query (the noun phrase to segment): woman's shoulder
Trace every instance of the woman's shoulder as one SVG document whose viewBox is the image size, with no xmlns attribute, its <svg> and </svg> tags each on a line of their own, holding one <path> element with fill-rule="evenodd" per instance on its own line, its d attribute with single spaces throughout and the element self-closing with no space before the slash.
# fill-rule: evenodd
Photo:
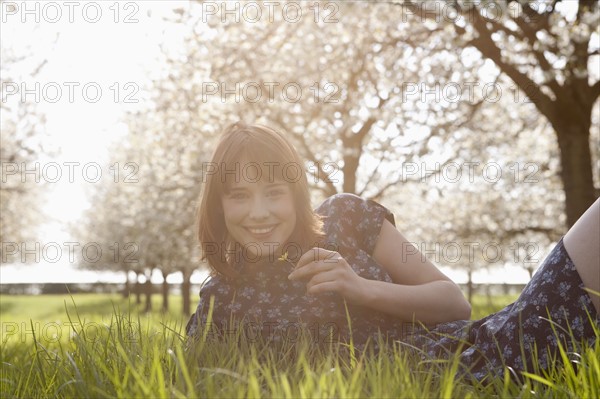
<svg viewBox="0 0 600 399">
<path fill-rule="evenodd" d="M 372 216 L 376 219 L 381 219 L 385 218 L 395 225 L 394 215 L 389 209 L 372 199 L 367 199 L 352 193 L 337 193 L 325 199 L 315 210 L 316 213 L 325 217 L 333 217 L 337 216 L 349 219 L 359 219 L 358 222 Z"/>
<path fill-rule="evenodd" d="M 323 218 L 323 230 L 328 242 L 334 243 L 344 248 L 364 251 L 371 255 L 382 225 L 386 219 L 395 226 L 394 216 L 390 210 L 373 200 L 363 198 L 355 194 L 349 193 L 339 193 L 328 198 L 314 211 Z"/>
<path fill-rule="evenodd" d="M 232 293 L 231 292 L 233 288 L 229 281 L 225 278 L 221 276 L 217 275 L 209 274 L 205 279 L 200 286 L 200 296 L 208 298 L 211 295 L 220 295 Z"/>
<path fill-rule="evenodd" d="M 367 200 L 355 194 L 351 193 L 337 193 L 327 198 L 316 208 L 316 212 L 325 216 L 337 210 L 344 211 L 344 210 L 351 211 L 359 209 Z"/>
<path fill-rule="evenodd" d="M 351 202 L 364 201 L 364 198 L 363 198 L 356 194 L 347 192 L 343 192 L 341 193 L 337 193 L 330 196 L 326 198 L 323 202 L 323 203 L 334 202 L 346 202 L 350 201 Z"/>
</svg>

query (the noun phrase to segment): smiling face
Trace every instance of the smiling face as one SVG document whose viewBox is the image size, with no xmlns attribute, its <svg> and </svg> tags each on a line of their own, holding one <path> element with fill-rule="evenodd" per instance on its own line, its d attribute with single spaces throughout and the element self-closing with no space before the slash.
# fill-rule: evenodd
<svg viewBox="0 0 600 399">
<path fill-rule="evenodd" d="M 289 251 L 291 262 L 324 237 L 322 230 L 322 219 L 312 210 L 304 162 L 296 150 L 283 134 L 263 125 L 247 125 L 239 121 L 227 127 L 223 132 L 203 175 L 204 183 L 199 206 L 197 224 L 202 256 L 217 274 L 235 280 L 239 275 L 236 265 L 239 259 L 257 262 L 259 256 L 275 262 L 284 251 Z"/>
<path fill-rule="evenodd" d="M 288 183 L 282 180 L 250 182 L 241 180 L 232 184 L 222 196 L 222 208 L 226 227 L 231 237 L 242 246 L 246 260 L 250 261 L 268 257 L 272 260 L 277 259 L 282 245 L 290 238 L 296 226 L 296 211 L 292 191 Z"/>
</svg>

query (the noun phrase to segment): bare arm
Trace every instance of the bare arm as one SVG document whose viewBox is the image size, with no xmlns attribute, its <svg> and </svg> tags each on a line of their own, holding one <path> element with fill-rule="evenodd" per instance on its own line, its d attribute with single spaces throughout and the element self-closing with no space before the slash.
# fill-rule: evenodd
<svg viewBox="0 0 600 399">
<path fill-rule="evenodd" d="M 439 270 L 388 221 L 384 220 L 373 254 L 374 258 L 388 273 L 394 283 L 369 280 L 364 281 L 364 291 L 365 305 L 384 312 L 395 315 L 405 320 L 418 320 L 425 323 L 436 323 L 470 318 L 471 307 L 462 294 L 459 287 Z"/>
<path fill-rule="evenodd" d="M 569 230 L 563 238 L 564 245 L 578 272 L 585 287 L 596 292 L 600 292 L 600 199 L 597 199 Z M 600 314 L 600 297 L 596 294 L 591 293 L 590 297 L 598 313 Z"/>
<path fill-rule="evenodd" d="M 366 306 L 372 309 L 393 315 L 404 321 L 419 321 L 426 324 L 432 324 L 470 318 L 471 307 L 463 296 L 458 286 L 442 273 L 413 246 L 409 243 L 391 223 L 385 220 L 373 252 L 374 260 L 385 269 L 392 278 L 393 283 L 367 279 L 359 276 L 339 253 L 321 248 L 314 248 L 301 256 L 293 272 L 287 277 L 292 280 L 307 280 L 307 294 L 312 295 L 328 292 L 336 292 L 351 303 Z"/>
</svg>

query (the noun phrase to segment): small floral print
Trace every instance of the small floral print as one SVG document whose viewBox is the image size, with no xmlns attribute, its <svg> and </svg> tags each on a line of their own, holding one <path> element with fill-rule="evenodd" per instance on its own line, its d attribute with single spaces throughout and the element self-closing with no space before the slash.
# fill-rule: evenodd
<svg viewBox="0 0 600 399">
<path fill-rule="evenodd" d="M 348 305 L 353 328 L 352 337 L 356 347 L 360 348 L 369 340 L 373 341 L 379 329 L 386 332 L 393 339 L 405 341 L 418 349 L 416 355 L 425 360 L 450 356 L 460 347 L 462 351 L 460 357 L 462 364 L 477 380 L 491 373 L 503 375 L 505 365 L 517 371 L 531 366 L 531 358 L 521 356 L 522 350 L 531 353 L 533 347 L 537 347 L 539 359 L 547 363 L 558 346 L 554 331 L 572 331 L 575 340 L 566 340 L 567 346 L 595 336 L 592 324 L 600 322 L 599 317 L 561 240 L 543 262 L 518 299 L 500 311 L 476 321 L 455 321 L 438 325 L 429 332 L 417 326 L 407 330 L 406 324 L 387 314 L 356 306 Z M 206 322 L 210 297 L 214 295 L 213 323 L 226 329 L 231 312 L 246 315 L 253 320 L 276 320 L 281 327 L 300 320 L 309 328 L 335 322 L 342 335 L 346 334 L 346 307 L 337 295 L 306 295 L 306 282 L 287 280 L 288 268 L 294 266 L 286 252 L 276 261 L 257 272 L 246 275 L 240 286 L 234 287 L 218 277 L 211 278 L 202 288 L 197 309 L 185 329 L 189 336 L 196 334 L 200 324 Z M 337 194 L 327 199 L 315 211 L 324 218 L 324 230 L 327 242 L 335 244 L 336 248 L 360 276 L 367 279 L 392 282 L 390 276 L 372 257 L 376 240 L 385 219 L 393 223 L 393 216 L 389 210 L 373 201 L 365 200 L 353 194 Z M 591 322 L 588 313 L 597 319 Z M 239 264 L 237 268 L 243 270 L 245 265 Z M 567 353 L 577 348 L 567 347 Z"/>
<path fill-rule="evenodd" d="M 271 299 L 271 294 L 268 292 L 260 292 L 258 296 L 258 303 L 270 303 Z"/>
</svg>

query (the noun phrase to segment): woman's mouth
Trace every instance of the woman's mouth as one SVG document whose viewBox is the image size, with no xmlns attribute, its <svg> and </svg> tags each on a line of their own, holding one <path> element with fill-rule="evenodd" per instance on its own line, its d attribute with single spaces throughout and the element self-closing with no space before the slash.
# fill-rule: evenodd
<svg viewBox="0 0 600 399">
<path fill-rule="evenodd" d="M 253 235 L 257 237 L 263 237 L 267 236 L 273 232 L 277 225 L 273 225 L 271 226 L 251 227 L 246 227 L 247 230 Z"/>
</svg>

